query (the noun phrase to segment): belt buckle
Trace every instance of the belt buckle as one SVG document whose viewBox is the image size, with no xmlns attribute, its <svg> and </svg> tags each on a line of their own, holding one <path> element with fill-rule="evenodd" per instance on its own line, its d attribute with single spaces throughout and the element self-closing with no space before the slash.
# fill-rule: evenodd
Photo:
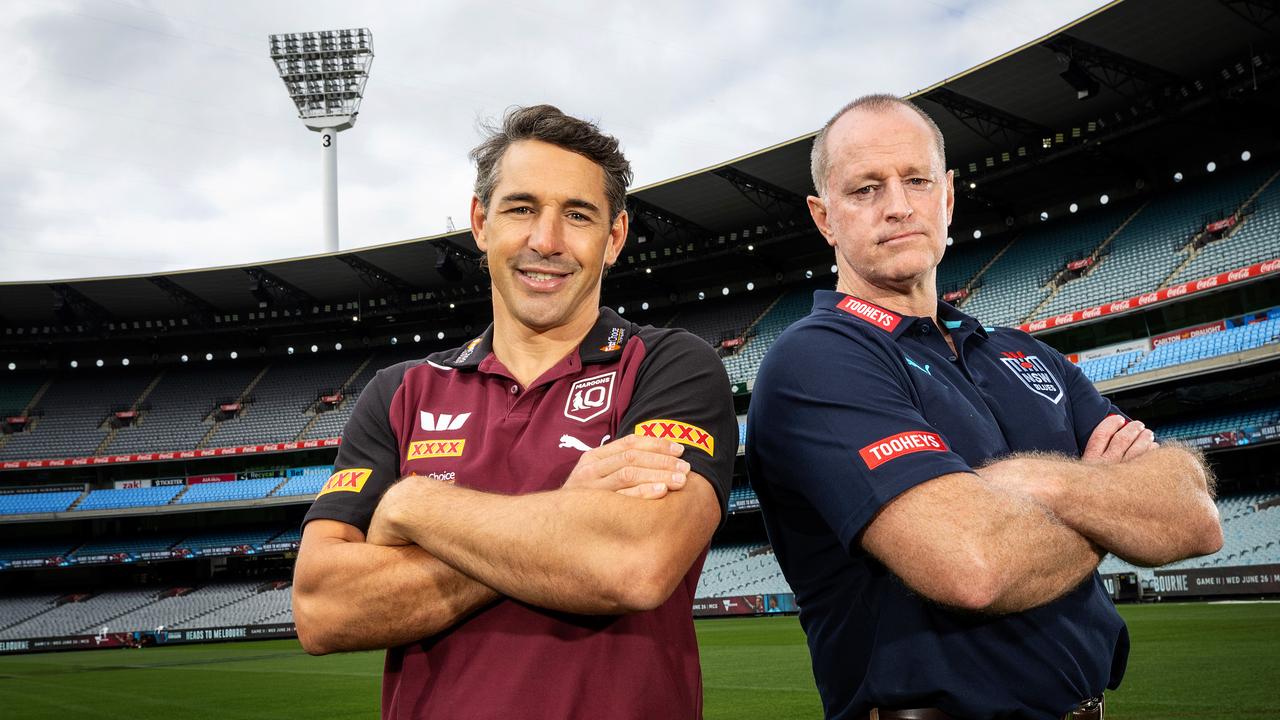
<svg viewBox="0 0 1280 720">
<path fill-rule="evenodd" d="M 1084 720 L 1103 720 L 1104 714 L 1104 701 L 1102 695 L 1094 697 L 1088 698 L 1080 702 L 1077 707 L 1066 717 L 1069 719 L 1078 718 Z"/>
</svg>

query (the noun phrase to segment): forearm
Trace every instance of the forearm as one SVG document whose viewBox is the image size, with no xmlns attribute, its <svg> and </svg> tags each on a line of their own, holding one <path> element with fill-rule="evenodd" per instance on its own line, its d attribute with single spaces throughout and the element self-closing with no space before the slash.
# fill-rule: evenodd
<svg viewBox="0 0 1280 720">
<path fill-rule="evenodd" d="M 987 517 L 985 530 L 987 550 L 985 561 L 994 577 L 994 594 L 983 611 L 1001 614 L 1021 611 L 1047 604 L 1075 588 L 1091 576 L 1106 552 L 1078 532 L 1065 524 L 1045 507 L 1031 497 L 1000 493 L 994 504 L 998 511 Z"/>
<path fill-rule="evenodd" d="M 1221 525 L 1212 492 L 1212 476 L 1197 453 L 1175 446 L 1165 446 L 1120 463 L 1093 465 L 1053 458 L 1029 458 L 1024 472 L 1047 479 L 1052 490 L 1042 496 L 1053 512 L 1068 525 L 1121 558 L 1138 565 L 1157 566 L 1188 557 L 1216 552 L 1222 545 Z"/>
<path fill-rule="evenodd" d="M 998 485 L 979 475 L 960 473 L 940 477 L 906 491 L 885 508 L 864 533 L 862 545 L 918 593 L 942 604 L 966 610 L 995 613 L 1015 612 L 1046 604 L 1076 587 L 1093 572 L 1104 553 L 1054 517 L 1046 508 L 1027 495 Z"/>
<path fill-rule="evenodd" d="M 293 608 L 300 639 L 308 653 L 319 654 L 331 652 L 387 648 L 413 642 L 442 632 L 500 596 L 494 590 L 466 576 L 416 546 L 385 546 L 327 538 L 304 547 L 298 558 L 293 589 Z"/>
<path fill-rule="evenodd" d="M 562 488 L 556 491 L 517 496 L 503 496 L 469 490 L 420 478 L 409 478 L 395 486 L 395 506 L 401 509 L 388 519 L 396 532 L 457 569 L 501 593 L 541 607 L 579 613 L 612 614 L 649 609 L 663 603 L 707 543 L 718 519 L 714 492 L 705 480 L 691 478 L 687 488 L 655 500 L 641 500 L 602 490 Z"/>
</svg>

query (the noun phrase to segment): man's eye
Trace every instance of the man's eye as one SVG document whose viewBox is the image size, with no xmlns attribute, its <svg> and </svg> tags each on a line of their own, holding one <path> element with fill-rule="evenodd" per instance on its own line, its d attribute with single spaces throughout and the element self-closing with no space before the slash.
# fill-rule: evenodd
<svg viewBox="0 0 1280 720">
<path fill-rule="evenodd" d="M 914 186 L 923 187 L 927 187 L 931 185 L 931 181 L 927 178 L 911 178 L 908 182 Z"/>
<path fill-rule="evenodd" d="M 869 195 L 875 191 L 876 186 L 872 185 L 868 185 L 854 190 L 852 194 L 859 195 Z"/>
<path fill-rule="evenodd" d="M 532 208 L 525 206 L 518 206 L 506 210 L 507 213 L 512 214 L 527 214 L 533 212 Z"/>
<path fill-rule="evenodd" d="M 582 213 L 576 211 L 568 213 L 568 217 L 573 220 L 578 221 L 588 221 L 591 219 Z"/>
</svg>

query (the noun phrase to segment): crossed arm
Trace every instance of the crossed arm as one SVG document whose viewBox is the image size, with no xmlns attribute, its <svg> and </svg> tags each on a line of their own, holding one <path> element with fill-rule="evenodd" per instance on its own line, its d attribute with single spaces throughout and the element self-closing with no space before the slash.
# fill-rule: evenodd
<svg viewBox="0 0 1280 720">
<path fill-rule="evenodd" d="M 685 446 L 654 439 L 629 436 L 584 454 L 562 489 L 522 496 L 503 496 L 463 489 L 412 475 L 389 488 L 380 502 L 367 535 L 347 523 L 317 520 L 306 526 L 295 572 L 294 613 L 301 643 L 311 653 L 392 647 L 442 632 L 503 595 L 547 608 L 571 612 L 612 614 L 648 610 L 664 602 L 710 539 L 721 515 L 712 485 L 678 458 Z"/>
<path fill-rule="evenodd" d="M 1113 416 L 1098 424 L 1080 461 L 1052 455 L 1020 455 L 992 464 L 972 474 L 962 473 L 939 477 L 909 490 L 887 505 L 863 532 L 862 546 L 919 593 L 940 603 L 964 609 L 996 613 L 1014 612 L 1046 604 L 1082 583 L 1109 551 L 1135 563 L 1151 565 L 1214 552 L 1222 546 L 1222 534 L 1212 496 L 1212 477 L 1197 454 L 1178 447 L 1158 447 L 1142 424 Z"/>
</svg>

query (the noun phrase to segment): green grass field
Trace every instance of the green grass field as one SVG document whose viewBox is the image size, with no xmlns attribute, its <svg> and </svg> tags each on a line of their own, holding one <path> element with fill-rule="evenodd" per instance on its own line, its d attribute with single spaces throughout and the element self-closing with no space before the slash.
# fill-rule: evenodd
<svg viewBox="0 0 1280 720">
<path fill-rule="evenodd" d="M 0 658 L 0 718 L 7 720 L 85 718 L 140 720 L 323 718 L 377 718 L 382 653 L 362 653 L 315 658 L 304 655 L 295 641 L 252 642 L 55 653 Z M 1121 606 L 1135 643 L 1123 688 L 1109 695 L 1108 719 L 1195 718 L 1271 719 L 1280 716 L 1280 603 L 1250 604 L 1181 604 Z M 707 720 L 819 718 L 821 711 L 808 666 L 807 652 L 799 625 L 794 617 L 701 620 L 697 624 L 703 660 Z"/>
</svg>

